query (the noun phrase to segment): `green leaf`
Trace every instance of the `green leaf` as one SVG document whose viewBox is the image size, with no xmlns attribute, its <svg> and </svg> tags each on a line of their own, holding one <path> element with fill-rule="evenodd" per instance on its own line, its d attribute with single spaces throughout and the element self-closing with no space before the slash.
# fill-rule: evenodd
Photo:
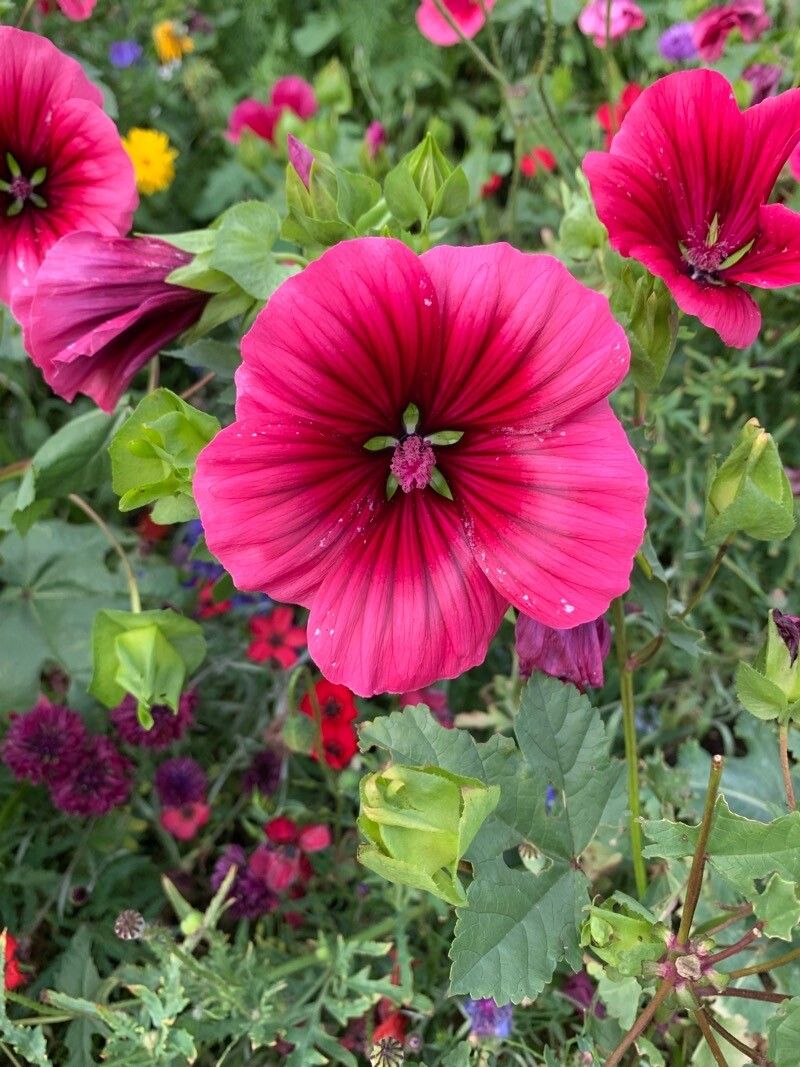
<svg viewBox="0 0 800 1067">
<path fill-rule="evenodd" d="M 91 1000 L 95 998 L 101 983 L 99 975 L 91 955 L 92 938 L 88 927 L 81 925 L 62 955 L 54 984 L 55 988 L 62 993 Z M 103 1032 L 90 1018 L 80 1017 L 68 1025 L 64 1039 L 68 1054 L 67 1067 L 85 1067 L 93 1062 L 92 1051 L 92 1035 Z"/>
<path fill-rule="evenodd" d="M 642 989 L 635 977 L 628 977 L 615 981 L 610 978 L 603 967 L 597 964 L 593 964 L 588 967 L 589 972 L 596 980 L 598 984 L 598 996 L 607 1009 L 609 1015 L 619 1023 L 623 1030 L 628 1030 L 632 1025 L 638 1012 L 638 1007 L 642 993 Z"/>
<path fill-rule="evenodd" d="M 775 1067 L 796 1067 L 798 1060 L 798 1049 L 800 1045 L 800 997 L 795 997 L 780 1005 L 767 1023 L 768 1049 L 769 1056 Z"/>
<path fill-rule="evenodd" d="M 215 246 L 210 257 L 210 267 L 227 275 L 243 290 L 255 299 L 266 300 L 283 281 L 299 270 L 297 264 L 281 264 L 272 249 L 280 233 L 281 221 L 275 209 L 259 201 L 245 201 L 227 210 L 220 218 Z"/>
<path fill-rule="evenodd" d="M 168 350 L 166 354 L 187 364 L 192 367 L 214 372 L 221 378 L 232 380 L 235 371 L 241 363 L 241 356 L 238 346 L 230 343 L 225 343 L 208 338 L 204 338 L 182 348 Z"/>
<path fill-rule="evenodd" d="M 766 721 L 785 718 L 788 711 L 788 698 L 779 687 L 747 663 L 743 662 L 738 665 L 735 680 L 737 699 L 749 712 L 761 720 Z"/>
<path fill-rule="evenodd" d="M 308 57 L 314 56 L 321 51 L 335 39 L 341 31 L 342 25 L 340 17 L 333 10 L 322 13 L 311 12 L 306 18 L 302 26 L 292 32 L 291 39 L 293 47 L 301 56 Z"/>
<path fill-rule="evenodd" d="M 765 923 L 764 932 L 766 936 L 791 941 L 791 933 L 800 920 L 800 899 L 798 899 L 797 885 L 782 878 L 775 873 L 769 880 L 765 888 L 755 899 L 753 903 L 755 916 Z"/>
</svg>

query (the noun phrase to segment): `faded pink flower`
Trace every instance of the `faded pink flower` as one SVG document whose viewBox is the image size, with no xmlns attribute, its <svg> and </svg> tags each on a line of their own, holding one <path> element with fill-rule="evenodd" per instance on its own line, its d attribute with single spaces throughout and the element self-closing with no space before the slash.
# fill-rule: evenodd
<svg viewBox="0 0 800 1067">
<path fill-rule="evenodd" d="M 605 618 L 601 617 L 596 620 L 579 625 L 569 630 L 559 630 L 542 624 L 527 616 L 520 614 L 516 626 L 516 647 L 519 658 L 521 676 L 528 678 L 535 670 L 572 683 L 583 691 L 587 686 L 600 687 L 604 684 L 603 663 L 611 648 L 611 630 Z"/>
<path fill-rule="evenodd" d="M 337 245 L 277 289 L 242 343 L 243 363 L 237 372 L 236 422 L 222 431 L 198 457 L 194 488 L 209 546 L 242 589 L 265 590 L 275 599 L 307 605 L 309 652 L 327 678 L 359 693 L 404 692 L 456 675 L 481 661 L 509 603 L 550 626 L 568 627 L 596 618 L 625 589 L 644 527 L 645 475 L 606 399 L 629 368 L 629 350 L 623 331 L 610 315 L 606 298 L 578 283 L 556 259 L 522 253 L 505 244 L 466 248 L 438 247 L 419 257 L 398 240 L 365 237 Z"/>
<path fill-rule="evenodd" d="M 578 19 L 578 27 L 584 35 L 592 37 L 595 45 L 601 49 L 607 45 L 607 31 L 611 40 L 622 38 L 630 32 L 644 27 L 646 20 L 645 14 L 633 0 L 611 0 L 610 20 L 607 26 L 608 12 L 608 0 L 591 0 L 582 11 Z"/>
<path fill-rule="evenodd" d="M 247 98 L 236 104 L 229 117 L 227 130 L 225 136 L 231 143 L 239 143 L 242 133 L 246 129 L 264 140 L 274 144 L 275 131 L 283 108 L 268 104 L 253 98 Z"/>
<path fill-rule="evenodd" d="M 435 45 L 446 47 L 461 43 L 461 35 L 471 40 L 485 24 L 486 18 L 484 13 L 493 9 L 496 0 L 484 0 L 483 7 L 478 0 L 444 0 L 444 6 L 459 29 L 460 34 L 442 14 L 433 0 L 422 0 L 415 15 L 418 28 L 423 35 Z"/>
<path fill-rule="evenodd" d="M 765 9 L 764 0 L 735 0 L 735 2 L 712 8 L 702 13 L 694 22 L 693 31 L 695 44 L 702 59 L 712 61 L 720 58 L 723 54 L 728 36 L 737 29 L 744 40 L 749 43 L 758 39 L 771 26 L 771 20 Z"/>
</svg>

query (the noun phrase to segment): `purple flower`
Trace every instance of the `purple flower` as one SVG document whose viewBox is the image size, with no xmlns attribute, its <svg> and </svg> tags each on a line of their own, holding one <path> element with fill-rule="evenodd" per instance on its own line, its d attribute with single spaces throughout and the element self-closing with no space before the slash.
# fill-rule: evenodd
<svg viewBox="0 0 800 1067">
<path fill-rule="evenodd" d="M 776 94 L 783 72 L 783 67 L 772 64 L 752 64 L 743 71 L 742 77 L 751 83 L 753 91 L 750 106 L 760 103 L 765 99 Z"/>
<path fill-rule="evenodd" d="M 33 709 L 21 715 L 12 715 L 9 728 L 2 747 L 2 759 L 17 779 L 26 779 L 33 783 L 54 783 L 69 774 L 80 760 L 87 741 L 87 736 L 83 720 L 77 712 L 65 707 L 54 705 L 42 697 Z"/>
<path fill-rule="evenodd" d="M 562 994 L 579 1008 L 583 1015 L 590 1006 L 595 996 L 595 986 L 585 969 L 571 974 L 566 980 L 561 990 Z M 594 1013 L 598 1018 L 604 1018 L 606 1014 L 605 1006 L 599 1001 L 595 1004 Z"/>
<path fill-rule="evenodd" d="M 556 790 L 552 785 L 548 785 L 546 789 L 545 800 L 545 809 L 547 813 L 550 813 L 554 808 L 558 795 Z"/>
<path fill-rule="evenodd" d="M 793 495 L 795 497 L 800 496 L 800 468 L 791 468 L 787 467 L 784 469 L 789 480 Z"/>
<path fill-rule="evenodd" d="M 773 609 L 773 618 L 779 633 L 790 653 L 790 663 L 794 664 L 797 658 L 800 647 L 800 617 L 782 613 L 777 609 Z"/>
<path fill-rule="evenodd" d="M 367 128 L 365 132 L 364 140 L 368 155 L 370 159 L 374 159 L 380 150 L 386 146 L 387 142 L 387 137 L 386 130 L 382 123 L 378 121 L 373 121 Z"/>
<path fill-rule="evenodd" d="M 670 27 L 660 36 L 658 44 L 660 53 L 664 58 L 673 62 L 678 62 L 695 58 L 697 54 L 697 48 L 694 41 L 692 22 L 681 22 Z"/>
<path fill-rule="evenodd" d="M 155 790 L 163 807 L 179 807 L 203 801 L 206 795 L 207 781 L 205 773 L 200 765 L 190 757 L 177 757 L 164 761 L 156 771 L 154 781 Z"/>
<path fill-rule="evenodd" d="M 110 63 L 115 67 L 121 69 L 128 68 L 137 63 L 141 59 L 143 52 L 142 46 L 136 40 L 122 40 L 112 42 L 109 47 L 108 54 Z"/>
<path fill-rule="evenodd" d="M 265 749 L 256 754 L 242 779 L 242 790 L 246 793 L 250 793 L 256 790 L 263 795 L 270 795 L 275 792 L 279 784 L 282 762 L 279 756 L 270 749 Z"/>
<path fill-rule="evenodd" d="M 471 1036 L 479 1038 L 488 1037 L 505 1038 L 510 1036 L 512 1025 L 513 1009 L 511 1004 L 499 1005 L 491 998 L 482 999 L 466 999 L 462 1004 L 471 1026 Z"/>
<path fill-rule="evenodd" d="M 230 890 L 232 904 L 227 913 L 234 919 L 254 919 L 276 909 L 279 903 L 277 895 L 270 890 L 263 881 L 255 876 L 248 870 L 246 853 L 241 846 L 231 844 L 227 846 L 215 864 L 210 879 L 212 890 L 217 891 L 231 867 L 236 866 L 237 872 Z"/>
<path fill-rule="evenodd" d="M 66 778 L 54 783 L 51 787 L 51 799 L 56 807 L 67 814 L 79 816 L 99 816 L 126 803 L 130 796 L 132 785 L 132 765 L 121 754 L 110 740 L 103 736 L 93 736 L 88 738 L 83 748 L 80 761 Z"/>
<path fill-rule="evenodd" d="M 516 626 L 516 647 L 520 662 L 520 674 L 525 677 L 537 670 L 565 681 L 570 681 L 583 691 L 587 686 L 600 687 L 604 683 L 603 663 L 611 647 L 611 630 L 604 617 L 568 630 L 555 630 L 527 616 L 519 614 Z"/>
<path fill-rule="evenodd" d="M 193 713 L 197 700 L 196 691 L 190 690 L 181 695 L 177 715 L 167 706 L 156 705 L 151 708 L 154 723 L 150 730 L 143 729 L 137 717 L 137 701 L 130 694 L 124 698 L 121 704 L 111 711 L 110 716 L 116 730 L 122 740 L 130 745 L 153 749 L 164 749 L 184 735 L 193 722 Z"/>
</svg>

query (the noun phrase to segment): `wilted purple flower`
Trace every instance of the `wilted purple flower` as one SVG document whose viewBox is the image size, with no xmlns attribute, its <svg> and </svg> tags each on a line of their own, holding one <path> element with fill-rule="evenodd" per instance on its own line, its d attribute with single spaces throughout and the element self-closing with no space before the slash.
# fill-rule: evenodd
<svg viewBox="0 0 800 1067">
<path fill-rule="evenodd" d="M 784 70 L 780 65 L 759 63 L 748 66 L 743 72 L 742 77 L 752 85 L 753 91 L 750 106 L 760 103 L 765 99 L 776 94 Z"/>
<path fill-rule="evenodd" d="M 512 1004 L 498 1005 L 491 997 L 482 999 L 466 999 L 463 1003 L 463 1008 L 470 1022 L 471 1028 L 471 1036 L 479 1038 L 486 1037 L 507 1038 L 511 1033 L 513 1014 Z"/>
<path fill-rule="evenodd" d="M 152 727 L 148 730 L 142 727 L 137 717 L 137 701 L 130 694 L 124 698 L 121 704 L 111 711 L 110 717 L 121 739 L 128 744 L 153 749 L 163 749 L 181 738 L 192 724 L 194 710 L 197 700 L 196 691 L 190 690 L 181 695 L 177 715 L 169 706 L 155 705 L 150 709 L 154 722 Z"/>
<path fill-rule="evenodd" d="M 562 987 L 561 991 L 563 995 L 578 1007 L 583 1015 L 590 1006 L 595 996 L 595 987 L 586 970 L 581 970 L 569 976 Z M 604 1018 L 606 1014 L 605 1006 L 599 1001 L 595 1004 L 594 1013 L 598 1018 Z"/>
<path fill-rule="evenodd" d="M 307 190 L 310 186 L 310 178 L 312 166 L 315 158 L 310 149 L 293 134 L 287 133 L 287 148 L 289 161 Z"/>
<path fill-rule="evenodd" d="M 246 794 L 256 790 L 263 795 L 272 795 L 279 785 L 282 761 L 276 753 L 269 749 L 264 749 L 255 755 L 249 767 L 242 778 L 242 789 Z"/>
<path fill-rule="evenodd" d="M 143 52 L 142 46 L 136 40 L 122 40 L 112 42 L 109 47 L 108 54 L 110 63 L 115 67 L 121 69 L 128 68 L 135 64 L 141 59 Z"/>
<path fill-rule="evenodd" d="M 56 807 L 67 814 L 79 816 L 99 816 L 126 803 L 130 796 L 132 785 L 132 765 L 117 749 L 109 739 L 103 736 L 88 737 L 83 747 L 80 760 L 69 776 L 51 785 L 51 799 Z"/>
<path fill-rule="evenodd" d="M 520 613 L 516 626 L 516 647 L 520 662 L 520 674 L 525 677 L 537 670 L 565 681 L 570 681 L 583 691 L 587 686 L 600 687 L 604 683 L 603 663 L 611 647 L 611 630 L 604 617 L 588 623 L 581 624 L 569 630 L 556 630 Z"/>
<path fill-rule="evenodd" d="M 276 909 L 279 903 L 277 895 L 270 890 L 263 881 L 255 876 L 248 870 L 246 853 L 242 847 L 233 844 L 227 846 L 215 864 L 211 876 L 211 886 L 214 893 L 218 890 L 232 866 L 236 866 L 238 870 L 230 891 L 232 903 L 228 913 L 233 919 L 254 919 Z"/>
<path fill-rule="evenodd" d="M 68 708 L 52 704 L 43 697 L 32 709 L 21 715 L 12 715 L 9 728 L 2 747 L 2 759 L 17 779 L 26 779 L 33 783 L 53 783 L 70 773 L 80 759 L 87 740 L 86 730 L 81 715 Z"/>
<path fill-rule="evenodd" d="M 692 22 L 681 22 L 669 27 L 659 38 L 658 46 L 661 54 L 664 58 L 673 62 L 679 62 L 695 58 L 697 54 L 697 48 L 694 41 Z"/>
<path fill-rule="evenodd" d="M 773 619 L 779 632 L 790 653 L 790 663 L 794 664 L 797 658 L 800 647 L 800 617 L 783 613 L 777 609 L 773 609 Z"/>
<path fill-rule="evenodd" d="M 380 150 L 386 146 L 387 142 L 387 134 L 384 125 L 378 121 L 372 121 L 368 126 L 365 132 L 364 141 L 369 158 L 374 159 Z"/>
<path fill-rule="evenodd" d="M 199 802 L 205 799 L 207 784 L 206 776 L 201 766 L 191 757 L 176 757 L 163 762 L 155 772 L 154 785 L 162 806 L 174 808 Z"/>
</svg>

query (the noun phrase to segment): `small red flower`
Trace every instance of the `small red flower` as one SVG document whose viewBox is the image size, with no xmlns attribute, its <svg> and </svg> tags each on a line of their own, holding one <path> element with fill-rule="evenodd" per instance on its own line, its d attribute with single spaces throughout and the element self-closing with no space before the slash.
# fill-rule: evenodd
<svg viewBox="0 0 800 1067">
<path fill-rule="evenodd" d="M 289 889 L 301 877 L 301 853 L 295 845 L 272 845 L 267 843 L 257 847 L 249 858 L 248 869 L 255 876 L 262 880 L 272 892 L 281 893 Z"/>
<path fill-rule="evenodd" d="M 160 816 L 161 826 L 176 838 L 183 841 L 192 839 L 203 826 L 209 821 L 211 809 L 209 805 L 200 801 L 177 807 L 168 807 L 163 809 Z"/>
<path fill-rule="evenodd" d="M 501 188 L 503 180 L 501 175 L 494 174 L 481 185 L 481 197 L 485 199 L 493 197 Z"/>
<path fill-rule="evenodd" d="M 330 829 L 326 824 L 312 824 L 302 828 L 299 834 L 298 841 L 299 846 L 302 851 L 307 854 L 322 851 L 329 847 L 332 839 Z"/>
<path fill-rule="evenodd" d="M 617 103 L 613 104 L 605 103 L 598 108 L 595 114 L 596 120 L 604 131 L 606 135 L 606 150 L 610 148 L 612 139 L 620 127 L 623 119 L 643 91 L 642 86 L 636 83 L 629 83 L 623 90 Z"/>
<path fill-rule="evenodd" d="M 154 522 L 149 512 L 145 512 L 140 515 L 137 520 L 135 526 L 137 534 L 142 541 L 148 543 L 153 543 L 158 542 L 169 536 L 172 531 L 171 525 L 165 525 Z"/>
<path fill-rule="evenodd" d="M 380 1039 L 393 1038 L 400 1043 L 403 1044 L 405 1040 L 407 1027 L 406 1018 L 401 1011 L 395 1011 L 390 1014 L 380 1023 L 375 1028 L 373 1032 L 373 1042 L 377 1043 Z"/>
<path fill-rule="evenodd" d="M 5 966 L 5 977 L 4 984 L 6 990 L 14 990 L 27 982 L 27 976 L 20 970 L 16 954 L 18 946 L 18 942 L 10 932 L 5 931 L 5 948 L 4 952 Z"/>
<path fill-rule="evenodd" d="M 269 615 L 255 615 L 250 620 L 250 631 L 253 638 L 247 650 L 248 658 L 257 662 L 272 660 L 285 670 L 296 664 L 300 651 L 305 648 L 307 639 L 304 627 L 294 625 L 294 616 L 292 608 L 284 605 L 276 607 Z"/>
<path fill-rule="evenodd" d="M 353 693 L 345 686 L 332 683 L 322 678 L 315 686 L 315 698 L 319 705 L 321 720 L 322 743 L 326 762 L 333 768 L 340 770 L 349 765 L 357 750 L 357 740 L 355 730 L 352 724 L 358 715 Z M 315 713 L 309 693 L 300 702 L 298 710 L 314 719 Z"/>
<path fill-rule="evenodd" d="M 296 823 L 292 820 L 284 816 L 279 816 L 269 821 L 265 824 L 264 829 L 269 840 L 276 844 L 287 844 L 294 843 L 298 840 L 299 829 Z"/>
<path fill-rule="evenodd" d="M 232 607 L 232 600 L 228 599 L 217 601 L 214 597 L 214 581 L 209 581 L 200 587 L 198 594 L 198 599 L 197 616 L 202 619 L 215 617 L 226 613 L 230 611 Z"/>
<path fill-rule="evenodd" d="M 557 162 L 552 152 L 544 146 L 540 145 L 535 147 L 520 159 L 519 166 L 521 173 L 526 177 L 534 177 L 540 167 L 549 172 L 553 172 L 556 168 Z"/>
</svg>

